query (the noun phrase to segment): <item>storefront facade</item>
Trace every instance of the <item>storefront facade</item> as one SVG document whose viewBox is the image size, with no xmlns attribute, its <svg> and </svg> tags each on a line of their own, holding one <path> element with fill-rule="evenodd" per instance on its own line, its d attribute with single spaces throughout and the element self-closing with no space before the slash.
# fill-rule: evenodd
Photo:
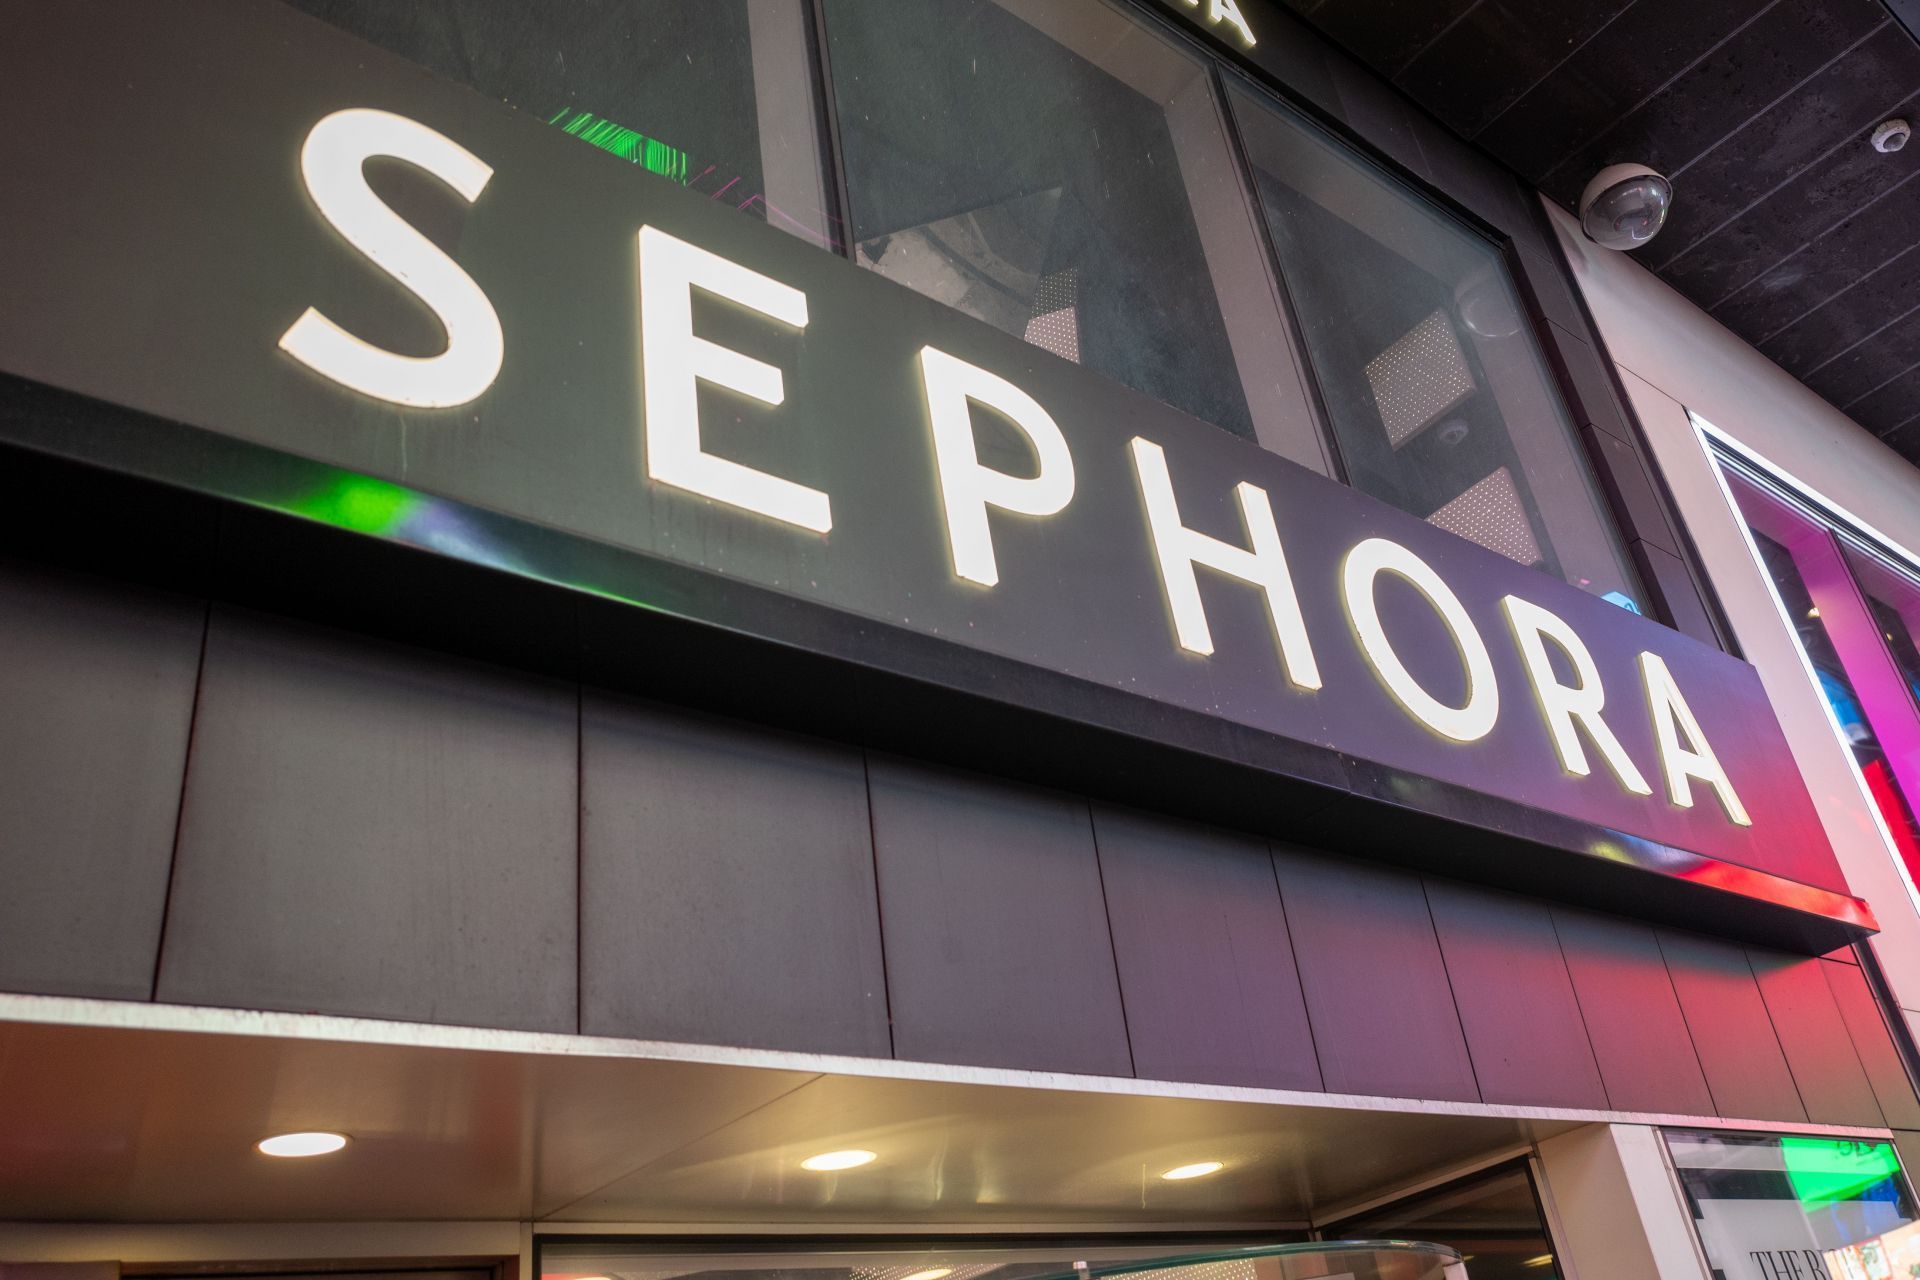
<svg viewBox="0 0 1920 1280">
<path fill-rule="evenodd" d="M 1897 1151 L 1920 1126 L 1901 1007 L 1919 918 L 1870 803 L 1793 665 L 1768 667 L 1757 603 L 1719 592 L 1727 499 L 1674 480 L 1676 429 L 1620 397 L 1600 273 L 1518 184 L 1281 11 L 1253 3 L 618 1 L 563 10 L 204 0 L 155 13 L 76 3 L 26 21 L 0 80 L 15 119 L 1 219 L 6 695 L 0 967 L 0 1259 L 149 1272 L 534 1269 L 557 1278 L 818 1270 L 823 1277 L 1042 1276 L 1141 1257 L 1326 1237 L 1434 1238 L 1478 1276 L 1797 1275 L 1916 1217 Z M 255 1142 L 309 1129 L 348 1137 L 335 1154 L 275 1163 Z M 79 84 L 88 110 L 48 115 Z"/>
</svg>

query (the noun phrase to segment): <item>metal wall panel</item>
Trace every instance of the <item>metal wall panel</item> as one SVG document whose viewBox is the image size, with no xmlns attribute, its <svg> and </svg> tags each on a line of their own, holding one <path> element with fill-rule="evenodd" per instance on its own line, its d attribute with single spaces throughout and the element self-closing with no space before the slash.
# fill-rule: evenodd
<svg viewBox="0 0 1920 1280">
<path fill-rule="evenodd" d="M 1082 800 L 876 757 L 869 762 L 873 826 L 896 1056 L 913 1060 L 1118 1075 L 1131 1073 L 1131 1061 L 1087 805 Z"/>
<path fill-rule="evenodd" d="M 1910 1188 L 1920 1181 L 1920 1132 L 1896 1129 L 1893 1132 L 1893 1141 L 1908 1181 Z"/>
<path fill-rule="evenodd" d="M 158 993 L 166 1001 L 349 1014 L 517 1029 L 573 1031 L 576 1018 L 576 698 L 571 688 L 454 660 L 216 607 L 210 627 Z"/>
<path fill-rule="evenodd" d="M 1421 882 L 1415 877 L 1361 864 L 1339 862 L 1277 847 L 1274 858 L 1326 1088 L 1335 1092 L 1433 1099 L 1479 1101 L 1478 1089 Z"/>
<path fill-rule="evenodd" d="M 0 564 L 0 778 L 0 990 L 144 1000 L 152 995 L 154 958 L 161 929 L 205 618 L 203 602 L 6 562 Z"/>
<path fill-rule="evenodd" d="M 1122 810 L 1095 807 L 1094 828 L 1135 1070 L 1143 1078 L 1318 1091 L 1321 1081 L 1282 904 L 1265 842 Z"/>
<path fill-rule="evenodd" d="M 1551 914 L 1611 1107 L 1619 1110 L 1698 1115 L 1715 1115 L 1710 1093 L 1658 941 L 1650 927 L 1632 921 L 1555 906 Z"/>
<path fill-rule="evenodd" d="M 1747 955 L 1809 1119 L 1821 1123 L 1877 1126 L 1886 1123 L 1822 969 L 1826 962 L 1813 958 L 1791 956 L 1755 950 Z"/>
<path fill-rule="evenodd" d="M 1807 1116 L 1745 952 L 1737 946 L 1703 937 L 1660 930 L 1659 941 L 1718 1114 L 1727 1118 L 1802 1121 Z"/>
<path fill-rule="evenodd" d="M 1549 910 L 1544 904 L 1495 891 L 1429 879 L 1426 894 L 1482 1098 L 1494 1102 L 1605 1109 L 1607 1097 Z"/>
<path fill-rule="evenodd" d="M 1823 972 L 1888 1127 L 1920 1129 L 1920 1104 L 1887 1027 L 1858 964 L 1823 961 Z"/>
<path fill-rule="evenodd" d="M 887 1057 L 891 1053 L 863 759 L 854 750 L 588 692 L 582 708 L 581 1027 L 583 1033 Z"/>
</svg>

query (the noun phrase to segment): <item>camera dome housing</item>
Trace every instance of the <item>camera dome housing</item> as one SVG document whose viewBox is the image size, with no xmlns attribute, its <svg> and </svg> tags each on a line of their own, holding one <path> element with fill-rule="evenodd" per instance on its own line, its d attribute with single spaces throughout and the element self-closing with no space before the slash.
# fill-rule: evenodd
<svg viewBox="0 0 1920 1280">
<path fill-rule="evenodd" d="M 1672 187 L 1668 179 L 1644 164 L 1615 164 L 1602 169 L 1586 186 L 1578 203 L 1582 231 L 1595 243 L 1612 250 L 1629 250 L 1648 243 L 1663 227 L 1672 202 Z"/>
</svg>

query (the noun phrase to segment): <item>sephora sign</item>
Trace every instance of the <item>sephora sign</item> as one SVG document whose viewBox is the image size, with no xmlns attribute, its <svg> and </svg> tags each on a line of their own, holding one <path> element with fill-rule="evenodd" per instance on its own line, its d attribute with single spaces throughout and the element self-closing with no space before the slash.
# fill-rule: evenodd
<svg viewBox="0 0 1920 1280">
<path fill-rule="evenodd" d="M 1846 890 L 1754 672 L 1740 662 L 1475 546 L 683 190 L 277 6 L 197 0 L 159 16 L 76 0 L 0 53 L 0 101 L 8 109 L 0 261 L 13 293 L 0 316 L 0 368 L 421 495 L 839 610 L 851 636 L 878 626 L 986 653 L 1313 748 L 1344 760 L 1579 822 L 1596 834 L 1578 854 L 1627 861 L 1859 929 L 1871 920 Z M 364 531 L 585 590 L 511 544 L 398 523 Z M 77 435 L 29 443 L 198 485 L 188 463 L 159 468 Z M 146 150 L 126 160 L 114 120 L 154 120 Z M 82 119 L 36 109 L 76 83 L 92 95 Z M 236 498 L 302 509 L 228 478 L 204 486 Z M 636 602 L 702 617 L 695 600 Z"/>
</svg>

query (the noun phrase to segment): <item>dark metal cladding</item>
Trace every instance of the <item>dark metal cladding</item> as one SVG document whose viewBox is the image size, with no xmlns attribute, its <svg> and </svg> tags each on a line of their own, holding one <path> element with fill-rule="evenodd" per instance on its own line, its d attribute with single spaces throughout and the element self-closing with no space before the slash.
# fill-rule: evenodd
<svg viewBox="0 0 1920 1280">
<path fill-rule="evenodd" d="M 74 0 L 0 52 L 1 161 L 14 176 L 0 191 L 0 264 L 12 296 L 0 319 L 0 370 L 157 417 L 98 408 L 0 414 L 9 441 L 431 554 L 408 564 L 456 616 L 474 613 L 427 568 L 439 560 L 463 583 L 504 580 L 524 611 L 507 621 L 505 642 L 650 680 L 749 690 L 762 719 L 805 703 L 817 729 L 1437 871 L 1780 945 L 1826 950 L 1873 927 L 1845 885 L 1754 671 L 1725 654 L 1491 553 L 742 217 L 281 7 L 195 0 L 152 13 Z M 459 226 L 457 257 L 499 310 L 508 348 L 503 372 L 483 397 L 455 410 L 411 410 L 346 391 L 274 349 L 305 306 L 347 314 L 415 307 L 316 215 L 295 161 L 313 123 L 346 106 L 376 107 L 422 121 L 485 159 L 495 176 Z M 810 322 L 793 330 L 704 298 L 695 308 L 702 333 L 784 370 L 785 403 L 731 414 L 710 447 L 833 495 L 833 529 L 824 537 L 643 479 L 634 235 L 654 226 L 806 293 Z M 1075 499 L 1052 518 L 995 517 L 1001 582 L 985 589 L 952 574 L 917 363 L 928 343 L 1012 381 L 1054 415 L 1073 453 Z M 1637 670 L 1643 650 L 1670 666 L 1754 821 L 1737 827 L 1700 782 L 1691 809 L 1626 792 L 1597 760 L 1591 777 L 1569 775 L 1556 760 L 1499 602 L 1510 593 L 1553 610 L 1585 639 L 1608 691 L 1607 720 L 1659 792 L 1661 772 Z M 1460 598 L 1490 650 L 1502 712 L 1487 736 L 1464 745 L 1433 734 L 1394 701 L 1361 654 L 1340 591 L 1341 558 L 1371 536 L 1414 548 Z M 1136 435 L 1164 447 L 1185 525 L 1243 545 L 1234 487 L 1251 482 L 1269 495 L 1323 678 L 1317 693 L 1288 683 L 1260 592 L 1209 573 L 1202 581 L 1216 652 L 1205 659 L 1176 646 L 1127 444 Z M 1417 679 L 1445 702 L 1464 692 L 1461 661 L 1431 607 L 1390 576 L 1378 592 L 1384 626 Z M 238 549 L 227 563 L 255 592 L 293 594 L 279 562 Z M 297 587 L 370 601 L 394 586 L 352 573 L 328 587 L 325 571 Z M 368 553 L 282 532 L 323 566 Z M 97 88 L 84 113 L 41 110 L 81 81 Z M 414 600 L 410 624 L 432 633 L 436 608 Z M 421 177 L 403 202 L 450 199 Z M 123 121 L 157 122 L 129 153 Z"/>
</svg>

